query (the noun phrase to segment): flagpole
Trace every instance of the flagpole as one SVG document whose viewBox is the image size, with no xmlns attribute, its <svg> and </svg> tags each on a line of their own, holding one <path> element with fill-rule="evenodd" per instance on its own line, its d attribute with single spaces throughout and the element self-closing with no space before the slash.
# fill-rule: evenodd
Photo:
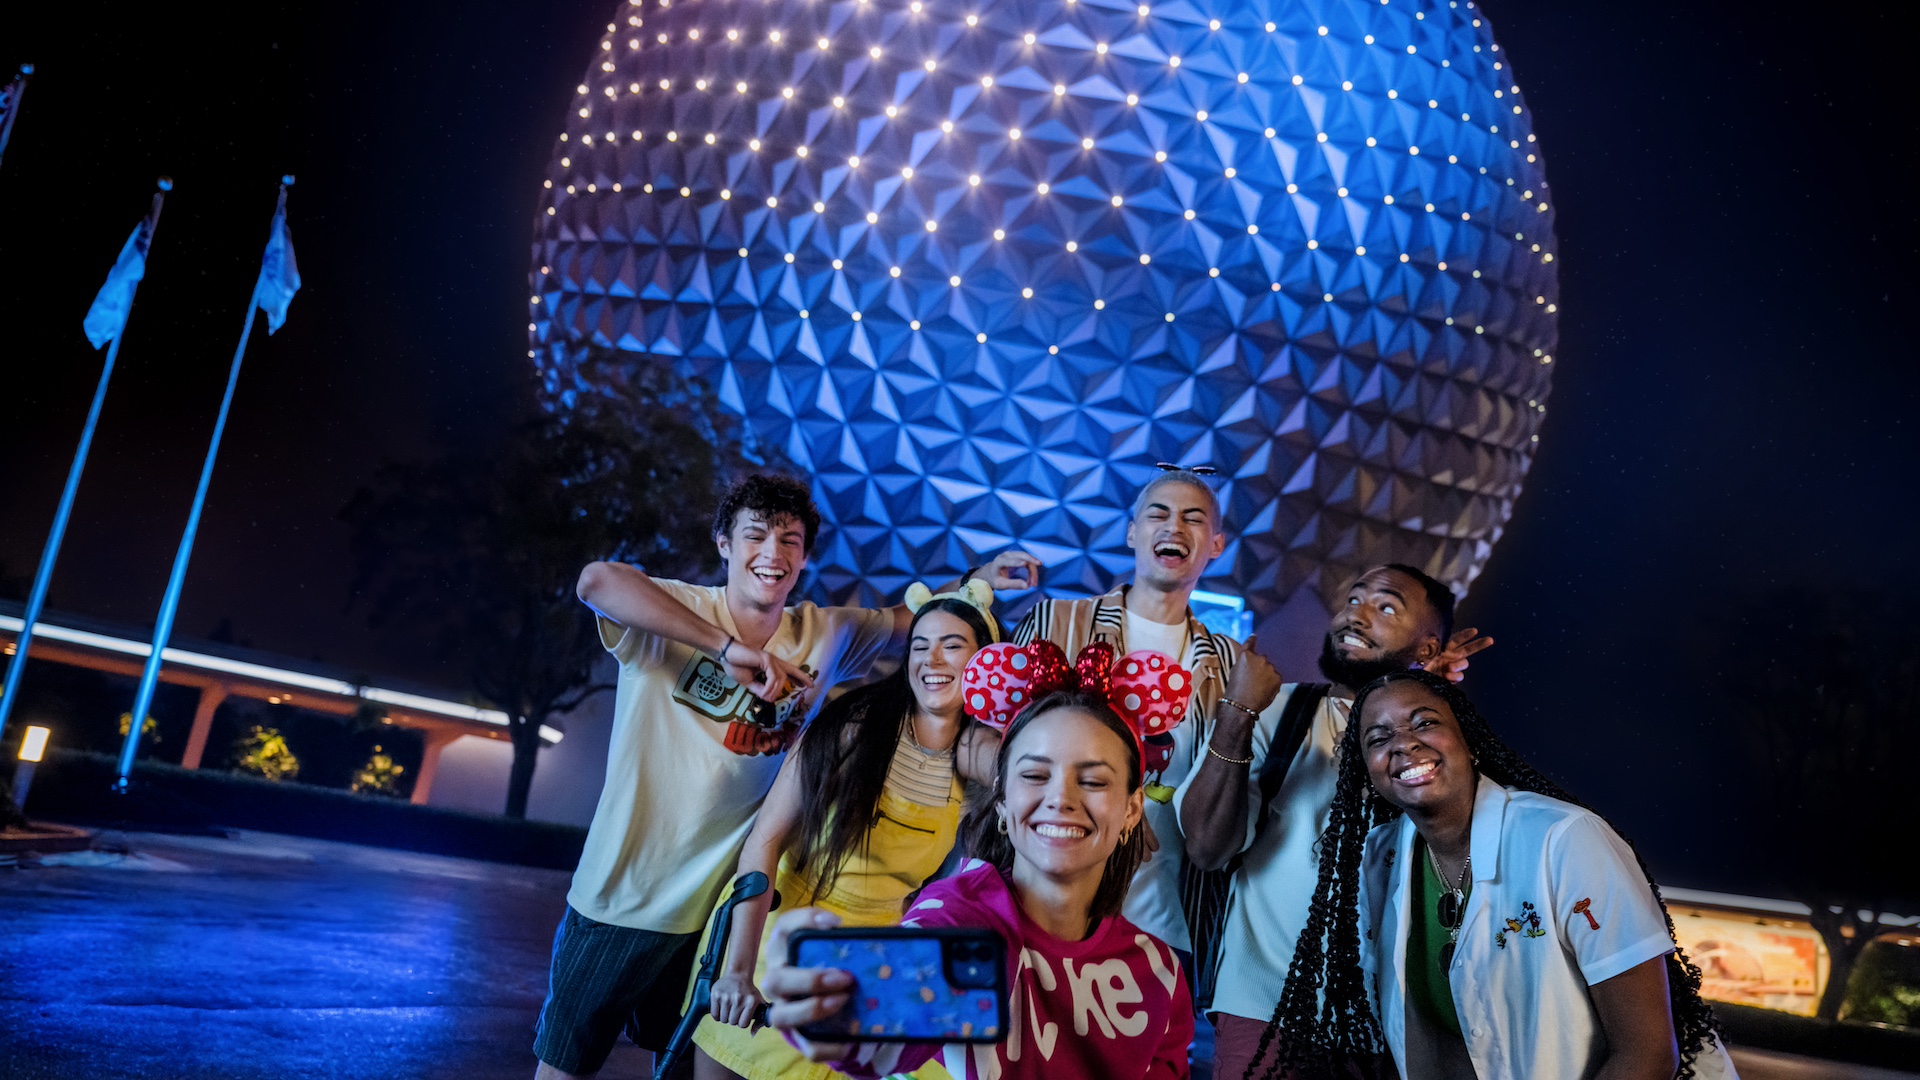
<svg viewBox="0 0 1920 1080">
<path fill-rule="evenodd" d="M 20 111 L 20 106 L 29 78 L 34 71 L 34 65 L 30 63 L 22 63 L 13 84 L 13 93 L 9 94 L 4 118 L 0 118 L 0 158 L 2 160 L 16 119 Z M 0 727 L 3 727 L 4 714 L 0 712 Z"/>
<path fill-rule="evenodd" d="M 120 794 L 127 793 L 142 731 L 156 689 L 164 652 L 176 613 L 204 504 L 240 374 L 246 348 L 260 307 L 258 285 L 249 299 L 244 326 L 232 360 L 229 377 L 184 533 L 176 555 L 154 629 L 150 652 L 146 659 L 118 764 L 117 776 L 111 790 Z M 292 182 L 291 176 L 283 178 L 280 200 L 284 209 L 285 185 Z"/>
<path fill-rule="evenodd" d="M 36 574 L 4 685 L 0 692 L 0 732 L 4 732 L 11 710 L 17 699 L 38 619 L 43 609 L 51 578 L 87 459 L 126 326 L 123 321 L 120 330 L 111 340 L 78 446 Z M 163 176 L 153 197 L 150 217 L 156 229 L 166 193 L 173 184 Z"/>
</svg>

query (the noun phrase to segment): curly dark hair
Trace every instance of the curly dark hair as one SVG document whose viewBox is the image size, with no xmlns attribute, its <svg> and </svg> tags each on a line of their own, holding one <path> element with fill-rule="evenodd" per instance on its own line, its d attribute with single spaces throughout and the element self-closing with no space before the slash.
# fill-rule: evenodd
<svg viewBox="0 0 1920 1080">
<path fill-rule="evenodd" d="M 797 748 L 802 792 L 806 792 L 799 828 L 788 849 L 796 874 L 814 879 L 814 896 L 827 896 L 847 858 L 864 849 L 879 815 L 879 804 L 899 743 L 901 723 L 917 706 L 909 680 L 907 663 L 903 661 L 894 673 L 874 683 L 853 690 L 827 704 L 809 724 Z M 985 613 L 970 603 L 950 597 L 932 600 L 916 612 L 907 634 L 909 642 L 921 619 L 936 611 L 954 615 L 967 624 L 979 647 L 994 641 Z M 974 722 L 964 717 L 954 745 L 958 751 Z"/>
<path fill-rule="evenodd" d="M 1360 956 L 1359 885 L 1362 850 L 1370 829 L 1399 817 L 1401 811 L 1380 797 L 1371 786 L 1356 732 L 1370 695 L 1394 682 L 1415 681 L 1441 699 L 1454 715 L 1480 772 L 1499 784 L 1588 808 L 1525 761 L 1498 738 L 1462 691 L 1447 679 L 1418 669 L 1377 678 L 1360 691 L 1349 714 L 1352 718 L 1338 748 L 1337 785 L 1327 825 L 1318 842 L 1319 876 L 1305 928 L 1299 938 L 1281 997 L 1252 1060 L 1260 1062 L 1278 1040 L 1278 1052 L 1262 1080 L 1294 1075 L 1310 1080 L 1345 1077 L 1344 1062 L 1382 1052 L 1383 1039 L 1365 982 Z M 1676 944 L 1666 958 L 1673 1024 L 1680 1050 L 1679 1079 L 1692 1078 L 1695 1059 L 1719 1033 L 1718 1021 L 1700 995 L 1701 972 Z M 1637 849 L 1632 850 L 1664 915 L 1665 901 Z M 1671 916 L 1666 916 L 1669 938 L 1674 937 Z"/>
<path fill-rule="evenodd" d="M 1127 794 L 1140 790 L 1144 777 L 1140 746 L 1137 737 L 1102 695 L 1087 690 L 1060 690 L 1032 702 L 1007 728 L 1002 736 L 991 797 L 970 809 L 960 828 L 969 854 L 997 868 L 1003 875 L 1011 872 L 1015 854 L 1009 836 L 999 831 L 997 807 L 1006 801 L 1005 781 L 1010 750 L 1025 727 L 1042 715 L 1066 708 L 1076 708 L 1091 715 L 1120 737 L 1128 752 Z M 1118 844 L 1108 859 L 1090 911 L 1090 923 L 1119 914 L 1136 871 L 1147 857 L 1147 828 L 1144 816 L 1125 840 Z"/>
<path fill-rule="evenodd" d="M 733 486 L 722 499 L 713 517 L 712 534 L 717 538 L 729 536 L 739 513 L 745 511 L 757 512 L 770 523 L 785 516 L 800 522 L 804 530 L 806 550 L 811 551 L 820 523 L 820 513 L 806 484 L 792 478 L 776 474 L 755 474 Z"/>
</svg>

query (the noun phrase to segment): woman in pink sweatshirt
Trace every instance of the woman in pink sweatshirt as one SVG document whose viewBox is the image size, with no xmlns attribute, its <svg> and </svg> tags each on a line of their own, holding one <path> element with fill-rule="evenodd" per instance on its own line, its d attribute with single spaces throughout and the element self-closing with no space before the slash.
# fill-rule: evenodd
<svg viewBox="0 0 1920 1080">
<path fill-rule="evenodd" d="M 1027 708 L 1009 727 L 1001 747 L 993 799 L 969 817 L 970 860 L 961 874 L 926 886 L 902 926 L 992 928 L 1008 944 L 1009 1030 L 996 1044 L 811 1044 L 793 1029 L 840 1011 L 853 981 L 846 971 L 786 967 L 786 936 L 796 929 L 837 926 L 837 917 L 817 909 L 793 911 L 779 921 L 765 985 L 775 1000 L 770 1019 L 805 1054 L 851 1076 L 924 1075 L 949 1075 L 958 1080 L 1184 1080 L 1189 1074 L 1187 1053 L 1194 1026 L 1191 1000 L 1174 951 L 1119 914 L 1128 884 L 1149 850 L 1144 828 L 1141 754 L 1138 734 L 1102 694 L 1077 690 L 1052 693 Z"/>
</svg>

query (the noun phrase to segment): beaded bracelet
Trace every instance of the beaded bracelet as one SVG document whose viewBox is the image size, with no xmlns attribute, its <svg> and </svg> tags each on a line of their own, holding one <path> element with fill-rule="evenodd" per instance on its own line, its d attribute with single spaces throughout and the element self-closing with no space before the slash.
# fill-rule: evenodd
<svg viewBox="0 0 1920 1080">
<path fill-rule="evenodd" d="M 1237 709 L 1257 719 L 1259 715 L 1258 711 L 1223 695 L 1220 700 L 1220 703 Z"/>
<path fill-rule="evenodd" d="M 1233 765 L 1249 765 L 1253 760 L 1253 756 L 1243 759 L 1231 758 L 1221 754 L 1211 746 L 1210 740 L 1207 746 L 1208 753 L 1221 760 Z"/>
</svg>

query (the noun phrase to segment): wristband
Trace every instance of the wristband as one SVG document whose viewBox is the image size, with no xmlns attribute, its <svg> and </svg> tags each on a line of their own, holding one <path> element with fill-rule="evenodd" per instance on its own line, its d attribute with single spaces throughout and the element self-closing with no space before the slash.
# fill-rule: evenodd
<svg viewBox="0 0 1920 1080">
<path fill-rule="evenodd" d="M 728 663 L 727 656 L 731 646 L 736 640 L 729 634 L 726 642 L 716 655 L 716 659 L 723 664 Z"/>
</svg>

